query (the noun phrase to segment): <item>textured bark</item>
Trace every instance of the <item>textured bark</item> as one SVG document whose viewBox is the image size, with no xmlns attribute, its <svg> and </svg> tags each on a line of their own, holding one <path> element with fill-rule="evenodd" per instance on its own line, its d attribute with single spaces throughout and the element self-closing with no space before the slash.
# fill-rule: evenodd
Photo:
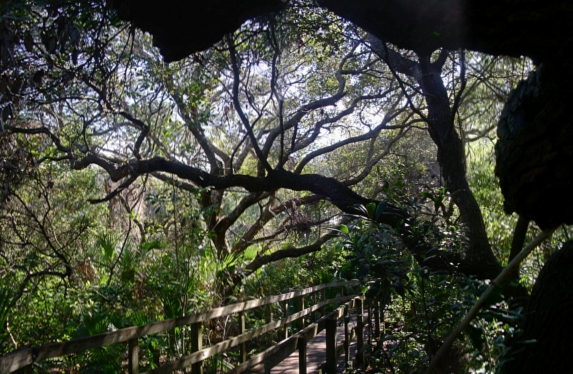
<svg viewBox="0 0 573 374">
<path fill-rule="evenodd" d="M 496 146 L 497 165 L 495 171 L 500 180 L 500 186 L 505 197 L 504 208 L 507 213 L 515 212 L 535 221 L 543 229 L 553 227 L 562 223 L 573 224 L 573 201 L 570 197 L 570 193 L 573 188 L 573 112 L 570 108 L 573 97 L 571 90 L 573 76 L 568 60 L 558 62 L 546 62 L 534 72 L 514 90 L 505 106 L 498 127 L 499 140 Z"/>
<path fill-rule="evenodd" d="M 524 328 L 524 334 L 519 341 L 515 343 L 514 350 L 518 353 L 514 356 L 514 360 L 508 364 L 507 373 L 512 374 L 563 373 L 570 373 L 572 369 L 569 355 L 573 350 L 573 325 L 571 321 L 571 310 L 573 310 L 573 242 L 568 242 L 556 253 L 550 258 L 543 268 L 532 291 L 531 297 L 526 312 L 526 318 Z M 535 343 L 524 344 L 519 342 L 535 339 Z"/>
</svg>

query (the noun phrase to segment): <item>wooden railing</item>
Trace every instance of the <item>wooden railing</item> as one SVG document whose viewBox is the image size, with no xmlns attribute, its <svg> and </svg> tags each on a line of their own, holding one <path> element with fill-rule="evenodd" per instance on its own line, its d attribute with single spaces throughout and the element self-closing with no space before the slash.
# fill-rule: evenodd
<svg viewBox="0 0 573 374">
<path fill-rule="evenodd" d="M 238 374 L 263 363 L 267 368 L 274 366 L 297 349 L 303 349 L 306 343 L 327 326 L 327 329 L 347 312 L 348 308 L 363 303 L 355 291 L 344 296 L 344 289 L 358 285 L 358 280 L 321 285 L 261 299 L 247 301 L 210 310 L 205 312 L 145 325 L 125 328 L 114 331 L 69 341 L 22 349 L 0 358 L 0 374 L 9 373 L 50 358 L 54 358 L 120 343 L 127 343 L 127 373 L 139 374 L 139 339 L 149 335 L 162 333 L 178 327 L 190 326 L 190 354 L 169 362 L 147 373 L 168 373 L 191 366 L 193 374 L 202 374 L 202 362 L 208 358 L 237 346 L 241 347 L 241 364 L 230 372 Z M 209 320 L 232 315 L 237 315 L 240 328 L 239 335 L 203 349 L 203 324 Z M 245 311 L 279 303 L 284 307 L 284 318 L 269 323 L 249 331 L 245 330 Z M 263 334 L 280 328 L 284 329 L 284 340 L 247 360 L 246 342 Z M 359 311 L 356 335 L 360 346 L 363 335 L 362 312 Z M 328 304 L 348 302 L 345 306 L 341 307 L 326 315 L 324 310 Z M 332 346 L 332 341 L 326 353 L 332 358 L 342 352 L 340 347 Z M 340 288 L 336 298 L 326 299 L 326 290 L 330 288 Z M 288 337 L 288 324 L 295 324 L 299 330 L 295 335 Z M 296 312 L 288 316 L 288 300 L 293 300 Z M 312 315 L 316 321 L 308 326 L 304 326 L 304 318 Z M 308 308 L 304 306 L 305 297 L 313 300 L 314 304 Z M 336 339 L 336 332 L 326 332 L 330 340 Z M 330 367 L 325 367 L 326 372 L 332 372 Z M 321 318 L 315 318 L 320 311 Z M 345 345 L 348 352 L 348 340 Z"/>
</svg>

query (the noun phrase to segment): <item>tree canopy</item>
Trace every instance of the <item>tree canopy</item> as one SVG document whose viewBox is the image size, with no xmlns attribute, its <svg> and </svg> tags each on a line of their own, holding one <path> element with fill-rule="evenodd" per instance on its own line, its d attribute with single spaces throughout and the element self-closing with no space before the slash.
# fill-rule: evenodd
<svg viewBox="0 0 573 374">
<path fill-rule="evenodd" d="M 102 298 L 109 302 L 111 294 L 125 292 L 122 283 L 134 285 L 134 298 L 164 292 L 174 297 L 162 300 L 167 317 L 191 311 L 206 295 L 197 291 L 196 298 L 180 296 L 209 286 L 221 303 L 234 297 L 249 276 L 278 261 L 316 253 L 334 239 L 352 235 L 346 226 L 362 217 L 383 228 L 372 235 L 356 253 L 373 246 L 375 258 L 385 252 L 370 240 L 401 245 L 422 270 L 493 280 L 523 246 L 531 219 L 543 229 L 571 222 L 570 210 L 552 211 L 571 185 L 569 116 L 564 89 L 571 80 L 564 52 L 571 42 L 565 29 L 570 17 L 568 3 L 447 1 L 340 1 L 299 2 L 218 0 L 185 13 L 179 1 L 146 8 L 133 1 L 93 2 L 13 2 L 4 6 L 0 31 L 2 59 L 1 96 L 2 274 L 9 287 L 0 287 L 0 294 L 11 308 L 55 278 L 64 289 L 79 278 L 107 286 Z M 507 213 L 518 212 L 520 219 L 509 219 L 488 206 L 493 197 L 491 168 L 472 165 L 472 152 L 493 152 L 489 146 L 499 117 L 496 171 L 499 177 Z M 516 272 L 502 293 L 522 306 L 527 293 Z M 177 265 L 169 285 L 144 273 L 160 263 Z M 15 348 L 16 342 L 8 327 L 7 307 L 0 312 Z M 151 303 L 142 309 L 150 317 L 160 306 Z M 511 241 L 508 237 L 509 222 L 516 227 Z M 156 252 L 169 246 L 169 257 Z M 390 284 L 399 291 L 400 277 Z"/>
</svg>

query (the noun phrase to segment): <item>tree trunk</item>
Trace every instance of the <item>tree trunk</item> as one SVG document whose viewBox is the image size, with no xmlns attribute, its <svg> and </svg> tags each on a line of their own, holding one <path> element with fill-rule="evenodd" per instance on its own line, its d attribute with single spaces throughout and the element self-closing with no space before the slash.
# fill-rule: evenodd
<svg viewBox="0 0 573 374">
<path fill-rule="evenodd" d="M 474 274 L 481 278 L 493 278 L 498 275 L 502 268 L 494 255 L 488 240 L 481 210 L 470 188 L 466 178 L 465 152 L 463 143 L 454 127 L 454 115 L 451 111 L 449 98 L 441 77 L 441 66 L 432 66 L 429 57 L 419 57 L 421 73 L 419 81 L 428 107 L 428 119 L 429 133 L 438 148 L 438 160 L 444 177 L 446 181 L 446 186 L 459 210 L 462 221 L 465 225 L 468 242 L 468 247 L 463 261 L 460 265 L 460 270 L 468 274 Z"/>
<path fill-rule="evenodd" d="M 515 342 L 513 350 L 520 353 L 515 354 L 507 369 L 507 374 L 568 373 L 573 371 L 569 355 L 573 352 L 573 325 L 570 320 L 573 313 L 573 242 L 569 241 L 549 259 L 541 271 L 532 292 L 527 309 L 523 335 L 520 340 Z M 524 344 L 524 342 L 534 340 L 535 342 Z"/>
</svg>

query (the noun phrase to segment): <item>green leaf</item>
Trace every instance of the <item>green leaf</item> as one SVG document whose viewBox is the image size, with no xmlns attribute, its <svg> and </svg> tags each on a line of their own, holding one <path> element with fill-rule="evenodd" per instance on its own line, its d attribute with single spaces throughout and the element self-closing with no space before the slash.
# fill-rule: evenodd
<svg viewBox="0 0 573 374">
<path fill-rule="evenodd" d="M 434 200 L 434 195 L 429 192 L 421 192 L 420 195 L 427 198 L 431 200 Z"/>
<path fill-rule="evenodd" d="M 347 226 L 345 225 L 340 225 L 339 228 L 339 230 L 345 233 L 345 234 L 349 234 L 349 230 Z"/>
<path fill-rule="evenodd" d="M 382 201 L 377 205 L 374 218 L 377 220 L 379 219 L 386 209 L 387 205 L 387 201 L 385 200 L 383 201 Z"/>
<path fill-rule="evenodd" d="M 113 258 L 114 250 L 114 245 L 113 241 L 109 236 L 103 235 L 98 237 L 97 241 L 98 243 L 101 247 L 103 251 L 104 257 L 107 262 L 111 262 Z"/>
<path fill-rule="evenodd" d="M 368 213 L 368 217 L 373 218 L 375 213 L 376 207 L 376 203 L 372 202 L 365 205 L 366 208 Z"/>
</svg>

